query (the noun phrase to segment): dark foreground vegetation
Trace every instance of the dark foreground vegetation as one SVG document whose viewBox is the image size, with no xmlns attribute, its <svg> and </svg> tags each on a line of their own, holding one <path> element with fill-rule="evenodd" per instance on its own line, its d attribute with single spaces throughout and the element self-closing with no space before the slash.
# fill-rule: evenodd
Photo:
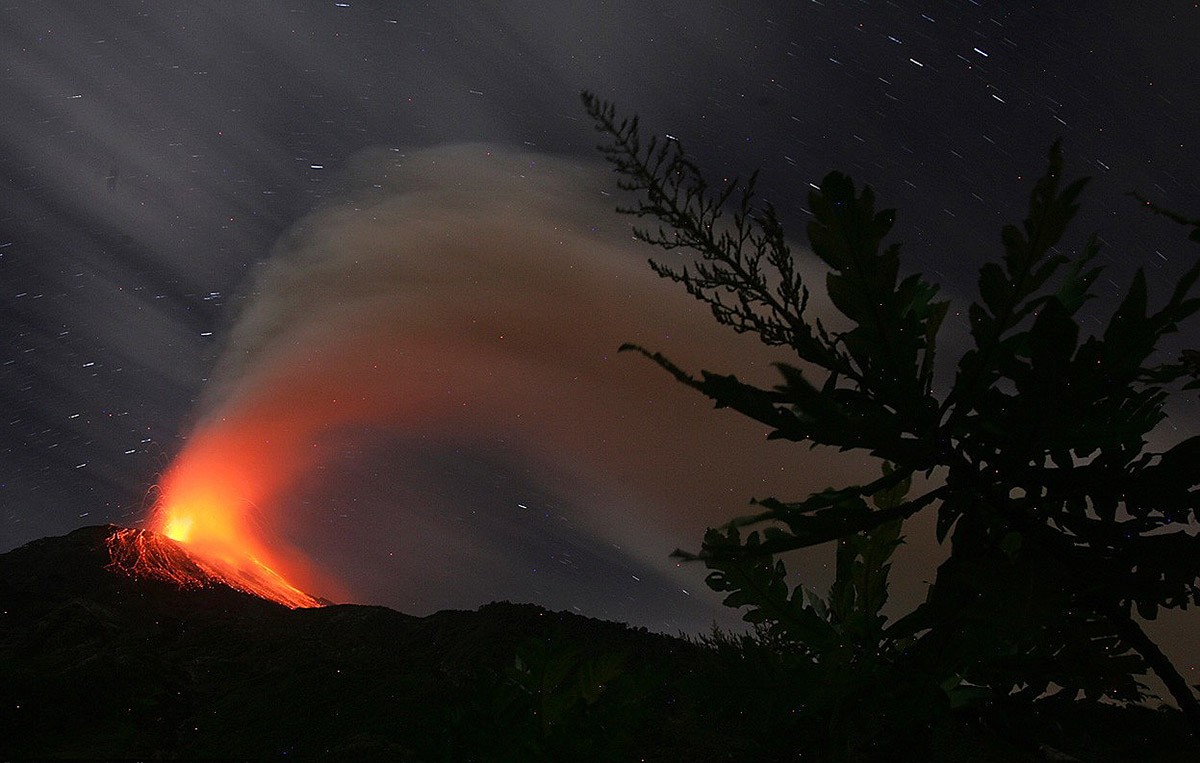
<svg viewBox="0 0 1200 763">
<path fill-rule="evenodd" d="M 830 686 L 812 683 L 810 664 L 774 647 L 767 637 L 720 637 L 701 644 L 525 604 L 496 603 L 474 612 L 443 612 L 419 619 L 380 607 L 346 605 L 295 611 L 218 586 L 189 592 L 155 580 L 135 580 L 108 568 L 107 527 L 87 527 L 65 536 L 38 541 L 0 556 L 0 758 L 302 758 L 416 761 L 780 761 L 821 759 L 828 752 L 804 741 L 829 737 L 804 707 L 822 704 Z M 1062 702 L 1031 707 L 982 702 L 947 714 L 928 729 L 932 761 L 1033 761 L 1065 753 L 1086 761 L 1194 761 L 1178 712 Z M 874 747 L 871 724 L 847 730 L 853 760 L 906 760 L 902 752 Z M 864 718 L 860 707 L 845 716 Z"/>
<path fill-rule="evenodd" d="M 1188 265 L 1168 295 L 1151 295 L 1140 267 L 1119 300 L 1098 308 L 1098 236 L 1072 247 L 1064 238 L 1089 180 L 1068 180 L 1060 144 L 1052 146 L 1044 175 L 1032 184 L 1025 220 L 1001 229 L 996 253 L 978 255 L 977 298 L 956 310 L 970 332 L 947 365 L 947 346 L 938 339 L 952 305 L 924 275 L 904 266 L 899 243 L 887 241 L 897 212 L 876 207 L 875 191 L 834 170 L 807 194 L 807 251 L 795 249 L 773 206 L 755 195 L 755 177 L 712 184 L 676 141 L 643 136 L 636 118 L 620 118 L 614 106 L 583 92 L 582 103 L 604 140 L 599 146 L 631 200 L 618 210 L 636 217 L 635 237 L 670 254 L 649 265 L 705 305 L 718 323 L 755 337 L 780 355 L 778 383 L 768 388 L 746 383 L 730 372 L 683 369 L 654 349 L 627 345 L 715 404 L 760 423 L 768 439 L 853 452 L 878 469 L 855 484 L 833 484 L 798 499 L 755 498 L 755 512 L 708 530 L 698 551 L 674 554 L 709 568 L 707 584 L 760 629 L 758 643 L 779 668 L 756 675 L 761 693 L 793 707 L 801 729 L 781 723 L 763 728 L 814 749 L 822 760 L 927 759 L 942 755 L 938 730 L 976 709 L 1003 708 L 1007 719 L 1036 729 L 1032 716 L 1083 699 L 1099 714 L 1102 702 L 1131 703 L 1148 698 L 1141 676 L 1156 673 L 1200 741 L 1200 702 L 1194 688 L 1142 626 L 1162 610 L 1200 605 L 1200 437 L 1180 438 L 1161 431 L 1170 395 L 1200 390 L 1200 352 L 1189 346 L 1167 358 L 1165 341 L 1199 311 L 1200 257 L 1184 252 Z M 921 513 L 934 515 L 936 539 L 947 551 L 923 602 L 891 621 L 884 613 L 893 550 L 903 541 L 905 521 Z M 787 552 L 832 545 L 837 577 L 826 597 L 812 591 L 786 572 Z M 1162 208 L 1132 192 L 1148 209 L 1190 229 L 1190 243 L 1200 243 L 1200 222 Z M 813 271 L 830 307 L 810 310 Z M 1157 429 L 1171 445 L 1160 452 L 1147 447 Z M 1092 317 L 1101 330 L 1085 330 L 1083 316 Z"/>
</svg>

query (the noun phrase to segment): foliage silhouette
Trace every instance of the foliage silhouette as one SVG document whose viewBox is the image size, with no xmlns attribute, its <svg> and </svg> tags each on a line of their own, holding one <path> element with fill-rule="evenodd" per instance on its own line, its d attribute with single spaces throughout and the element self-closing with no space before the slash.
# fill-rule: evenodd
<svg viewBox="0 0 1200 763">
<path fill-rule="evenodd" d="M 444 722 L 447 738 L 455 741 L 438 751 L 448 760 L 524 761 L 543 760 L 607 761 L 629 757 L 646 738 L 653 693 L 663 684 L 664 669 L 650 662 L 631 662 L 629 652 L 580 643 L 577 636 L 559 631 L 521 643 L 511 663 L 502 668 L 477 671 L 469 678 L 472 689 L 468 703 L 450 708 L 453 715 Z"/>
<path fill-rule="evenodd" d="M 831 487 L 799 501 L 755 500 L 761 511 L 707 531 L 699 553 L 676 551 L 677 557 L 703 561 L 711 571 L 707 583 L 771 636 L 807 646 L 819 660 L 832 661 L 852 641 L 877 662 L 930 681 L 951 697 L 1033 698 L 1138 700 L 1146 695 L 1137 677 L 1153 669 L 1199 734 L 1200 706 L 1191 688 L 1136 620 L 1200 602 L 1200 538 L 1187 527 L 1200 519 L 1200 437 L 1185 439 L 1161 453 L 1147 451 L 1147 436 L 1164 418 L 1170 387 L 1200 388 L 1200 355 L 1189 349 L 1174 363 L 1160 363 L 1155 348 L 1200 306 L 1194 294 L 1200 260 L 1185 272 L 1164 306 L 1151 310 L 1145 275 L 1140 269 L 1100 335 L 1084 335 L 1076 318 L 1102 268 L 1094 264 L 1101 245 L 1093 235 L 1073 257 L 1058 250 L 1087 179 L 1064 183 L 1060 144 L 1051 147 L 1047 171 L 1034 185 L 1025 222 L 1002 229 L 1003 256 L 979 269 L 979 299 L 967 309 L 972 345 L 957 362 L 952 385 L 944 393 L 933 388 L 938 333 L 950 305 L 920 273 L 901 277 L 899 245 L 883 243 L 894 222 L 894 210 L 876 210 L 874 191 L 832 171 L 809 196 L 808 240 L 815 256 L 829 269 L 824 287 L 849 328 L 833 330 L 808 313 L 809 293 L 773 207 L 755 202 L 755 176 L 712 188 L 676 141 L 641 140 L 637 118 L 619 120 L 613 106 L 584 92 L 583 104 L 607 142 L 599 147 L 637 202 L 619 211 L 657 222 L 657 227 L 635 227 L 635 237 L 667 250 L 690 249 L 696 256 L 673 265 L 651 259 L 651 267 L 707 305 L 718 322 L 793 354 L 796 363 L 778 363 L 781 383 L 767 390 L 707 369 L 694 376 L 655 351 L 626 344 L 716 403 L 767 425 L 770 438 L 865 452 L 886 465 L 883 476 L 865 484 Z M 876 608 L 887 579 L 879 565 L 904 520 L 927 508 L 935 511 L 937 540 L 951 545 L 923 604 L 886 627 Z M 779 554 L 838 540 L 839 577 L 826 613 L 787 583 Z M 843 561 L 851 556 L 874 560 L 876 579 L 864 588 Z M 1200 222 L 1149 206 L 1194 230 L 1190 239 L 1200 242 Z M 903 493 L 917 475 L 923 488 L 910 498 Z"/>
</svg>

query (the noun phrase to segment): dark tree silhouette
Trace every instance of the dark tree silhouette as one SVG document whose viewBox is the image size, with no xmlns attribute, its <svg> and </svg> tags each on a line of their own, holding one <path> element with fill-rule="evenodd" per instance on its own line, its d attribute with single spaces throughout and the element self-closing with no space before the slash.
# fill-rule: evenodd
<svg viewBox="0 0 1200 763">
<path fill-rule="evenodd" d="M 854 544 L 861 573 L 868 538 L 891 552 L 902 521 L 923 510 L 936 511 L 936 538 L 950 547 L 923 604 L 886 628 L 878 614 L 879 593 L 848 599 L 842 610 L 861 610 L 868 650 L 948 691 L 984 690 L 993 697 L 1064 698 L 1136 700 L 1146 696 L 1137 678 L 1150 668 L 1159 675 L 1195 730 L 1200 733 L 1200 705 L 1187 683 L 1134 617 L 1153 620 L 1160 607 L 1183 608 L 1200 601 L 1200 539 L 1192 530 L 1200 519 L 1200 437 L 1183 440 L 1161 453 L 1147 451 L 1147 436 L 1162 420 L 1171 387 L 1200 388 L 1198 353 L 1188 350 L 1176 363 L 1161 363 L 1155 347 L 1200 307 L 1194 292 L 1200 261 L 1187 271 L 1163 306 L 1152 310 L 1141 269 L 1100 335 L 1085 335 L 1076 318 L 1101 270 L 1094 262 L 1100 247 L 1094 235 L 1071 257 L 1058 248 L 1087 180 L 1064 183 L 1061 146 L 1052 146 L 1047 172 L 1032 188 L 1026 220 L 1002 230 L 1003 256 L 979 269 L 979 298 L 968 309 L 972 345 L 958 361 L 953 383 L 945 392 L 934 389 L 935 342 L 948 306 L 921 274 L 901 276 L 899 246 L 885 243 L 895 212 L 876 210 L 874 192 L 833 171 L 809 194 L 811 250 L 828 269 L 825 288 L 849 327 L 835 331 L 808 313 L 809 292 L 773 208 L 755 203 L 754 177 L 712 188 L 675 141 L 642 140 L 637 119 L 619 119 L 612 105 L 584 92 L 583 103 L 607 142 L 599 147 L 637 201 L 622 211 L 654 222 L 634 235 L 663 249 L 692 249 L 692 256 L 672 263 L 651 260 L 653 269 L 708 305 L 717 321 L 794 355 L 795 364 L 779 363 L 780 384 L 767 390 L 722 373 L 685 371 L 657 352 L 630 344 L 621 349 L 642 353 L 688 387 L 769 427 L 768 437 L 868 453 L 885 465 L 883 476 L 864 484 L 831 487 L 798 501 L 755 500 L 759 512 L 707 531 L 700 552 L 675 554 L 710 567 L 708 584 L 769 630 L 812 645 L 844 643 L 823 603 L 788 587 L 779 554 L 832 541 Z M 1195 230 L 1190 238 L 1200 242 L 1200 223 L 1150 206 Z M 906 489 L 918 474 L 924 489 L 909 497 Z M 887 556 L 876 550 L 872 567 L 878 572 Z M 843 592 L 855 574 L 847 561 Z"/>
</svg>

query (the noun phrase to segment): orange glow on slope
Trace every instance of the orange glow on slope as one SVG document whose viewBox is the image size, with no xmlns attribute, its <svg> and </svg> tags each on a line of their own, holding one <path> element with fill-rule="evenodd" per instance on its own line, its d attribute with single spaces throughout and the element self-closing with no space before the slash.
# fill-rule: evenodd
<svg viewBox="0 0 1200 763">
<path fill-rule="evenodd" d="M 196 553 L 188 546 L 150 531 L 118 527 L 107 539 L 112 567 L 132 577 L 158 580 L 171 583 L 185 590 L 207 588 L 220 583 L 240 591 L 268 599 L 292 608 L 321 606 L 321 602 L 294 588 L 281 577 L 265 566 L 244 571 Z"/>
<path fill-rule="evenodd" d="M 321 602 L 289 581 L 293 574 L 312 575 L 298 555 L 275 543 L 267 544 L 256 523 L 255 507 L 269 496 L 290 469 L 272 468 L 254 446 L 255 437 L 234 428 L 213 427 L 199 432 L 194 436 L 160 482 L 161 496 L 150 517 L 149 528 L 181 544 L 205 574 L 238 590 L 294 608 L 321 606 Z M 143 566 L 164 566 L 161 558 L 153 564 L 143 557 Z M 171 577 L 160 571 L 156 577 Z"/>
</svg>

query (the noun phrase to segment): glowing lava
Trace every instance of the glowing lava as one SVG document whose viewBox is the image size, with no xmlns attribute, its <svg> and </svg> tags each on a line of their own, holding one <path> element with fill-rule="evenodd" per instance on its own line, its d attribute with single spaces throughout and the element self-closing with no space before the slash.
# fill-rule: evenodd
<svg viewBox="0 0 1200 763">
<path fill-rule="evenodd" d="M 148 522 L 151 530 L 176 542 L 185 552 L 186 564 L 178 554 L 164 552 L 164 543 L 151 543 L 152 534 L 135 535 L 116 533 L 109 543 L 114 565 L 131 574 L 169 580 L 189 589 L 217 582 L 247 593 L 268 599 L 291 608 L 322 606 L 322 602 L 301 590 L 289 580 L 289 575 L 309 573 L 299 556 L 278 542 L 267 545 L 257 524 L 256 504 L 269 495 L 281 473 L 265 465 L 250 441 L 231 432 L 209 430 L 196 434 L 160 483 L 161 494 Z"/>
<path fill-rule="evenodd" d="M 231 566 L 222 561 L 195 554 L 185 545 L 150 531 L 125 528 L 118 528 L 107 539 L 112 567 L 132 577 L 153 579 L 172 583 L 183 589 L 198 589 L 223 584 L 240 591 L 268 599 L 292 608 L 321 606 L 321 602 L 293 587 L 266 565 L 244 568 Z"/>
</svg>

